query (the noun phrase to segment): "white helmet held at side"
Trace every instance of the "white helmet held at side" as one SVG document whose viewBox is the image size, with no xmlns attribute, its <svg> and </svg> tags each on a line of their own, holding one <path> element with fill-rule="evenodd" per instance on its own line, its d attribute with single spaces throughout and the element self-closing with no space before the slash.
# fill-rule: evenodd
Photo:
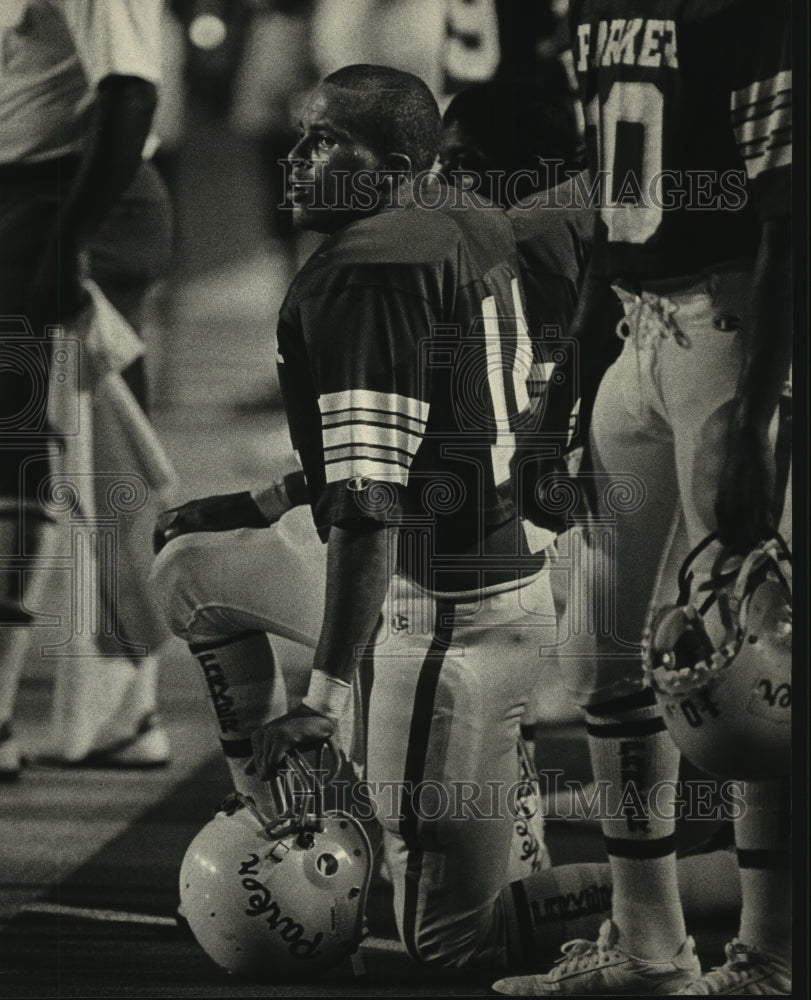
<svg viewBox="0 0 811 1000">
<path fill-rule="evenodd" d="M 300 780 L 294 796 L 301 806 L 272 820 L 260 812 L 250 797 L 234 794 L 190 843 L 180 869 L 181 910 L 199 944 L 218 965 L 237 976 L 272 982 L 313 978 L 357 952 L 363 932 L 363 915 L 372 867 L 372 853 L 368 838 L 357 820 L 342 811 L 324 811 L 322 781 L 296 752 L 287 757 L 291 773 Z"/>
<path fill-rule="evenodd" d="M 792 642 L 791 555 L 783 539 L 776 537 L 763 542 L 743 559 L 721 550 L 707 582 L 695 591 L 701 603 L 689 599 L 695 575 L 691 570 L 697 556 L 716 540 L 713 534 L 687 556 L 680 573 L 679 602 L 660 608 L 651 617 L 643 646 L 646 672 L 673 740 L 687 759 L 705 771 L 726 778 L 751 781 L 774 780 L 791 770 L 791 682 Z M 715 642 L 710 638 L 706 616 L 717 613 L 724 636 Z"/>
</svg>

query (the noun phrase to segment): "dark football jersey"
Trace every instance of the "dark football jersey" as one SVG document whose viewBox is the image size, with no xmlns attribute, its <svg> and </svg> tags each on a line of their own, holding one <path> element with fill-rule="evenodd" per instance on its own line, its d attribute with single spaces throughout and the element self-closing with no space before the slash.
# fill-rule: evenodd
<svg viewBox="0 0 811 1000">
<path fill-rule="evenodd" d="M 543 527 L 564 527 L 564 521 L 544 510 L 543 493 L 537 489 L 554 467 L 553 459 L 560 461 L 575 428 L 573 413 L 580 394 L 581 361 L 578 343 L 569 337 L 591 251 L 594 223 L 594 210 L 580 204 L 578 185 L 570 178 L 556 187 L 535 193 L 508 210 L 517 245 L 527 303 L 527 313 L 534 365 L 529 390 L 533 418 L 527 421 L 518 434 L 514 474 L 514 486 L 522 516 Z"/>
<path fill-rule="evenodd" d="M 589 206 L 579 204 L 579 193 L 582 187 L 588 190 L 588 178 L 584 174 L 578 186 L 572 178 L 549 190 L 540 192 L 520 201 L 507 212 L 512 224 L 522 268 L 522 277 L 527 299 L 527 312 L 531 339 L 539 344 L 552 335 L 551 331 L 544 335 L 544 328 L 555 328 L 560 336 L 567 335 L 576 311 L 580 290 L 591 250 L 594 226 L 594 212 Z"/>
<path fill-rule="evenodd" d="M 512 581 L 539 563 L 529 560 L 524 532 L 513 501 L 510 473 L 515 427 L 527 406 L 526 380 L 531 361 L 514 240 L 508 219 L 499 210 L 427 211 L 415 207 L 390 211 L 351 224 L 325 241 L 296 277 L 281 309 L 278 330 L 279 370 L 292 440 L 306 473 L 315 523 L 324 539 L 330 527 L 366 518 L 396 523 L 400 526 L 400 569 L 429 589 L 442 592 L 468 592 Z"/>
<path fill-rule="evenodd" d="M 572 49 L 585 114 L 587 150 L 601 216 L 595 235 L 595 262 L 601 273 L 640 281 L 688 276 L 752 259 L 759 239 L 759 219 L 788 210 L 787 191 L 791 143 L 789 42 L 789 3 L 782 0 L 573 0 L 570 8 Z"/>
</svg>

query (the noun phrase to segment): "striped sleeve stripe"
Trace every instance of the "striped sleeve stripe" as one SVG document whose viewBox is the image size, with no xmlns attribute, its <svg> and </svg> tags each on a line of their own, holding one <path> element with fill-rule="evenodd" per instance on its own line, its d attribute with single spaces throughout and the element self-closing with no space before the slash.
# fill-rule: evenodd
<svg viewBox="0 0 811 1000">
<path fill-rule="evenodd" d="M 757 81 L 748 87 L 733 92 L 731 98 L 731 107 L 733 112 L 742 112 L 745 116 L 748 109 L 756 108 L 767 100 L 773 100 L 778 96 L 791 91 L 792 87 L 792 70 L 784 70 L 772 77 L 762 81 Z"/>
<path fill-rule="evenodd" d="M 344 423 L 337 427 L 323 427 L 323 446 L 325 452 L 341 449 L 375 448 L 398 452 L 408 459 L 413 458 L 422 442 L 422 435 L 396 427 L 383 426 L 358 421 Z"/>
<path fill-rule="evenodd" d="M 331 411 L 322 414 L 322 427 L 335 427 L 345 424 L 356 422 L 371 424 L 400 426 L 419 434 L 424 428 L 425 422 L 419 418 L 396 412 L 386 412 L 369 408 L 357 407 Z"/>
<path fill-rule="evenodd" d="M 782 149 L 784 147 L 791 147 L 792 138 L 790 133 L 783 137 L 776 137 L 766 145 L 760 143 L 758 147 L 753 146 L 747 153 L 743 154 L 744 160 L 756 159 L 759 157 L 764 156 L 774 151 Z"/>
<path fill-rule="evenodd" d="M 791 129 L 792 121 L 792 110 L 790 102 L 774 109 L 766 116 L 746 121 L 734 129 L 735 137 L 739 147 L 744 146 L 752 142 L 764 139 L 776 133 Z"/>
<path fill-rule="evenodd" d="M 792 161 L 792 124 L 791 71 L 784 71 L 769 79 L 733 93 L 731 102 L 735 138 L 746 167 L 748 177 L 753 180 L 766 171 L 790 165 Z"/>
<path fill-rule="evenodd" d="M 752 104 L 736 109 L 734 107 L 734 94 L 731 104 L 731 118 L 733 125 L 737 126 L 746 121 L 762 118 L 770 113 L 773 108 L 781 107 L 792 103 L 792 89 L 788 88 L 772 94 L 765 95 Z"/>
<path fill-rule="evenodd" d="M 741 152 L 744 158 L 760 155 L 766 149 L 779 148 L 780 146 L 790 144 L 792 140 L 792 127 L 789 125 L 778 129 L 773 133 L 751 141 L 741 145 Z"/>
<path fill-rule="evenodd" d="M 326 480 L 328 484 L 356 478 L 368 478 L 406 486 L 408 477 L 408 469 L 398 462 L 356 455 L 349 461 L 325 461 Z"/>
<path fill-rule="evenodd" d="M 355 408 L 338 411 L 332 411 L 322 416 L 322 426 L 332 428 L 360 421 L 366 424 L 386 427 L 391 426 L 400 426 L 419 434 L 423 425 L 420 420 L 395 413 L 390 413 L 362 408 Z"/>
<path fill-rule="evenodd" d="M 792 148 L 789 142 L 776 147 L 770 147 L 761 154 L 755 157 L 747 158 L 745 164 L 748 177 L 753 180 L 765 171 L 792 165 Z"/>
<path fill-rule="evenodd" d="M 428 413 L 428 403 L 398 394 L 356 389 L 343 392 L 326 394 L 320 398 L 323 440 L 327 481 L 334 482 L 356 477 L 380 478 L 405 484 L 411 462 L 421 443 Z"/>
<path fill-rule="evenodd" d="M 354 455 L 362 453 L 368 457 L 373 456 L 382 460 L 401 463 L 407 468 L 412 456 L 409 452 L 399 448 L 371 444 L 365 441 L 357 441 L 350 444 L 328 446 L 324 447 L 325 461 L 330 462 L 345 460 L 351 460 Z"/>
<path fill-rule="evenodd" d="M 421 435 L 407 429 L 359 421 L 355 422 L 347 421 L 337 425 L 324 425 L 323 430 L 324 449 L 351 445 L 356 442 L 367 443 L 383 447 L 400 449 L 412 455 L 416 453 L 422 439 Z"/>
<path fill-rule="evenodd" d="M 415 398 L 393 393 L 386 393 L 369 390 L 354 389 L 341 392 L 324 394 L 320 397 L 319 402 L 322 418 L 335 417 L 346 419 L 346 413 L 353 411 L 376 411 L 374 419 L 381 419 L 383 415 L 395 416 L 405 423 L 411 421 L 418 424 L 420 431 L 426 422 L 429 408 L 427 403 Z"/>
<path fill-rule="evenodd" d="M 738 112 L 732 112 L 731 117 L 733 127 L 737 129 L 746 123 L 766 119 L 775 111 L 783 108 L 792 106 L 792 91 L 785 91 L 773 97 L 766 98 L 758 104 Z"/>
</svg>

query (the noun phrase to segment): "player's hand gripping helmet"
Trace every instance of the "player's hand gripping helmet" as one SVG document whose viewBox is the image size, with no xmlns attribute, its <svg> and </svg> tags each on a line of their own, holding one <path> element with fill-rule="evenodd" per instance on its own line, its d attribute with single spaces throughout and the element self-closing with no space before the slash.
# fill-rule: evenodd
<svg viewBox="0 0 811 1000">
<path fill-rule="evenodd" d="M 692 763 L 710 773 L 739 780 L 773 780 L 790 770 L 791 664 L 792 660 L 791 554 L 781 537 L 763 542 L 743 559 L 723 549 L 715 562 L 708 582 L 696 588 L 700 603 L 690 602 L 695 560 L 716 538 L 713 534 L 689 554 L 680 571 L 678 604 L 663 607 L 653 614 L 645 637 L 644 657 L 647 674 L 674 742 Z M 708 615 L 716 615 L 724 634 L 721 642 L 713 642 L 708 633 Z"/>
<path fill-rule="evenodd" d="M 219 812 L 195 837 L 186 852 L 180 871 L 181 910 L 199 944 L 218 965 L 237 975 L 270 982 L 314 977 L 357 951 L 362 936 L 364 908 L 371 874 L 372 850 L 360 823 L 344 812 L 323 810 L 323 782 L 296 751 L 287 757 L 286 780 L 278 783 L 286 805 L 278 819 L 270 819 L 259 811 L 251 798 L 236 793 L 228 798 Z M 336 776 L 338 755 L 333 746 L 336 765 L 328 780 Z"/>
</svg>

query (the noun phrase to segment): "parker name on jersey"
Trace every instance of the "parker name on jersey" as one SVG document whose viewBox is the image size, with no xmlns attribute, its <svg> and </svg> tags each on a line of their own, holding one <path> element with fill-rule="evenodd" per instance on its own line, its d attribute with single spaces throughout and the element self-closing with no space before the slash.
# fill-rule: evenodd
<svg viewBox="0 0 811 1000">
<path fill-rule="evenodd" d="M 744 266 L 755 257 L 760 218 L 784 212 L 788 194 L 790 156 L 790 66 L 784 0 L 768 5 L 746 0 L 628 0 L 609 7 L 604 0 L 573 0 L 570 9 L 572 46 L 584 110 L 593 193 L 600 205 L 600 219 L 595 235 L 595 264 L 600 273 L 644 282 L 677 276 L 693 278 L 714 268 Z"/>
</svg>

